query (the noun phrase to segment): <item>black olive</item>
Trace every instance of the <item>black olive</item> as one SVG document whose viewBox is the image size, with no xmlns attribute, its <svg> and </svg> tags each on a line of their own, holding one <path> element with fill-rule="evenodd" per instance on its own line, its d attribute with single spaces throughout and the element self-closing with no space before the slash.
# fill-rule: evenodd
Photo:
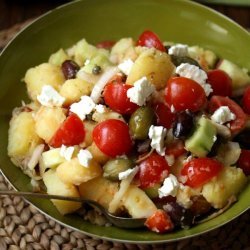
<svg viewBox="0 0 250 250">
<path fill-rule="evenodd" d="M 187 56 L 179 56 L 171 55 L 171 59 L 174 65 L 177 67 L 183 63 L 188 63 L 196 66 L 200 68 L 201 68 L 201 67 L 197 61 Z"/>
<path fill-rule="evenodd" d="M 65 78 L 68 79 L 73 79 L 77 76 L 76 75 L 80 68 L 78 64 L 75 62 L 71 60 L 67 60 L 62 63 L 61 68 Z"/>
<path fill-rule="evenodd" d="M 177 138 L 182 138 L 188 136 L 189 134 L 192 130 L 194 124 L 194 120 L 193 115 L 190 111 L 183 111 L 177 115 L 177 119 L 174 124 L 173 127 L 173 135 Z"/>
</svg>

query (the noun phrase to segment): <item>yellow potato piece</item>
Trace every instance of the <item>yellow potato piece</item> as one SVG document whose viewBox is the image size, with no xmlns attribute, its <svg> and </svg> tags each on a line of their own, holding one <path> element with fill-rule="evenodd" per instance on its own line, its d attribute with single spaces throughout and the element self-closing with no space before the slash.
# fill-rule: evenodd
<svg viewBox="0 0 250 250">
<path fill-rule="evenodd" d="M 10 122 L 10 127 L 8 133 L 8 154 L 10 157 L 19 158 L 24 158 L 32 153 L 36 146 L 37 146 L 42 143 L 42 139 L 36 134 L 35 127 L 35 122 L 33 116 L 33 112 L 21 112 L 20 114 L 16 115 L 13 116 Z"/>
<path fill-rule="evenodd" d="M 90 146 L 93 142 L 93 138 L 92 134 L 95 126 L 96 126 L 97 123 L 92 121 L 90 121 L 86 120 L 82 122 L 84 123 L 85 135 L 84 141 L 83 143 L 84 147 L 86 147 Z"/>
<path fill-rule="evenodd" d="M 74 158 L 69 161 L 67 161 L 59 165 L 56 170 L 58 176 L 63 182 L 76 185 L 80 185 L 81 183 L 86 182 L 92 179 L 101 175 L 102 173 L 102 169 L 100 165 L 94 160 L 91 160 L 90 165 L 87 167 L 82 166 L 79 161 L 78 158 Z"/>
<path fill-rule="evenodd" d="M 71 79 L 66 81 L 65 81 L 61 88 L 59 93 L 60 93 L 61 96 L 65 97 L 65 101 L 64 103 L 65 105 L 69 105 L 80 100 L 81 96 L 86 95 L 90 95 L 91 92 L 93 88 L 93 84 L 80 79 Z"/>
<path fill-rule="evenodd" d="M 47 193 L 53 195 L 59 195 L 73 197 L 80 197 L 79 193 L 77 189 L 74 185 L 70 184 L 66 184 L 60 180 L 61 179 L 57 176 L 56 171 L 52 169 L 44 173 L 43 180 L 45 185 L 47 189 Z M 70 213 L 74 212 L 80 208 L 82 203 L 78 202 L 66 201 L 61 200 L 57 200 L 51 199 L 52 202 L 56 207 L 60 213 L 64 215 Z"/>
<path fill-rule="evenodd" d="M 93 159 L 94 159 L 99 163 L 103 165 L 104 164 L 109 160 L 109 156 L 108 156 L 101 151 L 94 142 L 86 149 L 89 150 L 93 157 Z"/>
<path fill-rule="evenodd" d="M 44 63 L 40 65 L 33 68 L 31 68 L 27 71 L 25 75 L 24 80 L 26 84 L 28 93 L 31 99 L 35 101 L 36 101 L 37 97 L 41 92 L 43 86 L 46 85 L 50 85 L 56 89 L 58 91 L 65 80 L 65 79 L 61 70 L 60 67 L 48 63 Z"/>
<path fill-rule="evenodd" d="M 122 204 L 127 210 L 131 217 L 136 218 L 147 218 L 151 216 L 157 209 L 155 205 L 150 198 L 146 195 L 144 191 L 134 185 L 130 185 L 130 186 L 126 192 L 122 200 Z"/>
<path fill-rule="evenodd" d="M 202 193 L 204 197 L 213 207 L 218 209 L 223 207 L 227 204 L 228 200 L 231 196 L 237 195 L 244 187 L 247 181 L 247 177 L 243 173 L 242 169 L 234 167 L 224 167 L 224 168 L 218 176 L 214 178 L 203 186 Z"/>
<path fill-rule="evenodd" d="M 88 199 L 96 201 L 99 203 L 107 209 L 108 209 L 109 205 L 115 194 L 118 190 L 118 183 L 116 182 L 112 182 L 108 180 L 101 176 L 98 177 L 93 179 L 89 181 L 80 184 L 79 189 L 80 195 L 86 199 Z"/>
<path fill-rule="evenodd" d="M 140 79 L 145 76 L 146 76 L 149 81 L 153 84 L 154 84 L 157 90 L 159 90 L 165 87 L 167 83 L 167 80 L 170 78 L 174 71 L 175 67 L 172 63 L 170 58 L 168 54 L 157 50 L 153 48 L 149 48 L 151 49 L 146 49 L 139 55 L 134 64 L 127 78 L 126 83 L 129 84 L 134 84 L 134 82 Z"/>
<path fill-rule="evenodd" d="M 38 111 L 35 116 L 35 126 L 36 132 L 41 138 L 45 140 L 46 143 L 48 143 L 57 130 L 66 118 L 64 109 L 57 107 L 51 108 L 42 106 Z"/>
</svg>

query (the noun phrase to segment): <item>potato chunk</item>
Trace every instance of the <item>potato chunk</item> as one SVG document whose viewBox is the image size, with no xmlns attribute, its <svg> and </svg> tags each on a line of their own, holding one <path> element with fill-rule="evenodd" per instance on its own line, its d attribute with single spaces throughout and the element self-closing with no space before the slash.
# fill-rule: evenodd
<svg viewBox="0 0 250 250">
<path fill-rule="evenodd" d="M 94 158 L 98 163 L 103 164 L 104 164 L 109 160 L 109 156 L 108 156 L 101 151 L 94 142 L 86 149 L 90 151 L 93 156 L 93 160 Z"/>
<path fill-rule="evenodd" d="M 223 207 L 227 204 L 228 200 L 231 196 L 236 195 L 242 190 L 247 181 L 247 179 L 243 172 L 240 168 L 232 167 L 224 167 L 224 168 L 218 176 L 214 178 L 203 186 L 202 193 L 204 197 L 213 207 L 218 209 Z"/>
<path fill-rule="evenodd" d="M 136 218 L 147 218 L 153 214 L 157 209 L 155 205 L 151 200 L 145 193 L 144 191 L 137 187 L 133 185 L 131 185 L 128 189 L 124 196 L 122 200 L 122 204 L 127 210 L 131 217 Z"/>
<path fill-rule="evenodd" d="M 154 84 L 157 90 L 159 90 L 165 87 L 167 82 L 167 81 L 173 73 L 175 67 L 172 63 L 170 58 L 168 54 L 164 53 L 153 48 L 149 48 L 151 49 L 145 49 L 139 56 L 136 60 L 129 74 L 126 82 L 127 84 L 131 84 L 145 76 L 146 76 L 149 81 L 153 84 Z"/>
<path fill-rule="evenodd" d="M 79 193 L 77 189 L 74 185 L 70 184 L 66 184 L 60 180 L 61 179 L 57 176 L 56 171 L 51 169 L 44 174 L 43 179 L 45 185 L 47 189 L 47 193 L 53 195 L 59 195 L 73 197 L 80 197 Z M 59 200 L 55 200 L 51 199 L 52 203 L 54 204 L 61 214 L 65 215 L 66 214 L 71 213 L 75 211 L 81 207 L 81 203 L 80 202 L 76 202 Z"/>
<path fill-rule="evenodd" d="M 35 101 L 37 99 L 37 95 L 39 95 L 44 85 L 50 85 L 56 89 L 57 91 L 65 80 L 62 72 L 60 68 L 60 67 L 48 63 L 44 63 L 40 65 L 33 68 L 31 68 L 27 71 L 25 75 L 24 80 L 26 84 L 28 93 L 31 99 Z"/>
<path fill-rule="evenodd" d="M 102 170 L 100 165 L 94 160 L 91 161 L 89 166 L 87 167 L 82 166 L 79 162 L 78 158 L 74 158 L 69 161 L 67 161 L 63 163 L 58 166 L 56 171 L 58 176 L 63 182 L 72 184 L 76 185 L 80 185 L 82 183 L 90 180 L 101 175 L 102 174 Z"/>
<path fill-rule="evenodd" d="M 48 143 L 57 130 L 66 118 L 66 117 L 62 108 L 58 107 L 53 108 L 47 107 L 42 106 L 38 111 L 35 116 L 35 125 L 36 133 L 43 139 L 44 139 L 46 143 Z"/>
<path fill-rule="evenodd" d="M 118 191 L 118 183 L 116 182 L 112 182 L 100 176 L 100 177 L 95 178 L 84 183 L 80 184 L 79 189 L 80 195 L 86 199 L 88 199 L 96 201 L 106 208 L 107 210 L 109 206 L 109 204 L 113 198 L 115 193 Z"/>
<path fill-rule="evenodd" d="M 59 93 L 60 93 L 61 96 L 65 97 L 65 101 L 64 103 L 65 105 L 69 105 L 80 100 L 80 97 L 84 95 L 90 95 L 91 92 L 93 87 L 93 84 L 80 79 L 72 79 L 65 81 L 65 82 L 62 86 Z"/>
<path fill-rule="evenodd" d="M 125 60 L 128 59 L 134 60 L 137 58 L 137 54 L 135 50 L 135 47 L 134 42 L 132 38 L 122 38 L 113 46 L 111 51 L 110 58 L 111 62 L 116 63 L 120 63 Z"/>
<path fill-rule="evenodd" d="M 84 122 L 83 120 L 85 132 L 85 137 L 83 143 L 84 147 L 86 147 L 90 146 L 93 142 L 93 138 L 92 134 L 94 129 L 97 124 L 96 122 L 85 120 Z"/>
<path fill-rule="evenodd" d="M 42 143 L 42 139 L 36 134 L 35 127 L 35 122 L 33 116 L 33 112 L 22 112 L 17 115 L 13 116 L 10 122 L 10 126 L 8 134 L 9 138 L 8 139 L 8 154 L 10 157 L 19 158 L 24 158 L 27 156 L 31 155 L 36 146 L 37 146 Z"/>
</svg>

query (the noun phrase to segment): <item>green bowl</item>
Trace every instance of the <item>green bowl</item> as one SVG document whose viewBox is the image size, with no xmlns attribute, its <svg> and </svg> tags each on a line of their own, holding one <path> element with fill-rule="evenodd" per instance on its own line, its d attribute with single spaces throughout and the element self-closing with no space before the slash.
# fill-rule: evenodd
<svg viewBox="0 0 250 250">
<path fill-rule="evenodd" d="M 10 182 L 17 190 L 30 191 L 30 179 L 11 163 L 7 155 L 7 143 L 8 125 L 13 107 L 20 106 L 22 100 L 28 101 L 26 93 L 25 84 L 21 81 L 27 69 L 48 60 L 49 55 L 62 47 L 67 48 L 85 36 L 89 42 L 95 43 L 107 39 L 114 40 L 130 36 L 137 38 L 140 33 L 146 29 L 152 30 L 158 34 L 162 40 L 173 41 L 190 44 L 196 44 L 214 51 L 220 56 L 228 59 L 250 70 L 250 34 L 227 18 L 209 9 L 193 2 L 176 0 L 126 0 L 122 1 L 106 0 L 86 0 L 84 1 L 76 1 L 58 8 L 41 17 L 16 36 L 12 42 L 3 51 L 0 58 L 0 82 L 1 86 L 0 99 L 1 103 L 0 110 L 0 145 L 1 149 L 0 164 L 2 172 Z M 146 230 L 127 230 L 114 227 L 104 227 L 93 225 L 81 219 L 76 215 L 71 215 L 61 216 L 50 201 L 39 199 L 28 200 L 41 211 L 61 223 L 88 235 L 116 241 L 140 243 L 158 243 L 179 240 L 206 232 L 222 225 L 235 218 L 248 209 L 250 204 L 250 184 L 241 194 L 238 201 L 227 211 L 216 218 L 187 230 L 180 230 L 172 233 L 160 235 Z"/>
</svg>

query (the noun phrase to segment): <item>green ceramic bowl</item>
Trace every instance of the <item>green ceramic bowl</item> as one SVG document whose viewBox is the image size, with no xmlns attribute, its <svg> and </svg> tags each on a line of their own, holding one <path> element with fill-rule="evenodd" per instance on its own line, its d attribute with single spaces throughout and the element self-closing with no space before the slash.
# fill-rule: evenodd
<svg viewBox="0 0 250 250">
<path fill-rule="evenodd" d="M 106 0 L 87 0 L 83 1 L 76 1 L 61 7 L 47 14 L 40 18 L 16 36 L 14 40 L 10 43 L 2 53 L 0 59 L 0 82 L 1 86 L 0 97 L 0 132 L 0 144 L 1 148 L 0 165 L 3 173 L 14 187 L 18 190 L 27 191 L 31 190 L 29 178 L 11 163 L 7 155 L 7 137 L 8 125 L 13 107 L 20 106 L 21 100 L 27 100 L 25 85 L 21 80 L 28 68 L 39 64 L 47 60 L 50 54 L 62 47 L 67 48 L 84 37 L 92 43 L 109 39 L 114 40 L 124 37 L 131 36 L 135 38 L 146 29 L 150 29 L 156 32 L 164 40 L 176 41 L 189 44 L 197 44 L 215 51 L 219 55 L 249 69 L 250 71 L 250 35 L 239 26 L 223 16 L 207 8 L 189 1 L 171 0 L 126 0 L 122 1 Z M 104 227 L 96 226 L 84 221 L 75 215 L 61 216 L 50 201 L 35 199 L 29 201 L 46 214 L 63 224 L 92 236 L 118 241 L 140 243 L 157 243 L 177 240 L 197 235 L 208 231 L 222 225 L 238 216 L 249 208 L 250 202 L 250 184 L 241 194 L 238 202 L 227 211 L 218 217 L 210 221 L 194 227 L 188 230 L 180 230 L 173 233 L 160 235 L 144 230 L 127 230 L 114 227 Z"/>
</svg>

